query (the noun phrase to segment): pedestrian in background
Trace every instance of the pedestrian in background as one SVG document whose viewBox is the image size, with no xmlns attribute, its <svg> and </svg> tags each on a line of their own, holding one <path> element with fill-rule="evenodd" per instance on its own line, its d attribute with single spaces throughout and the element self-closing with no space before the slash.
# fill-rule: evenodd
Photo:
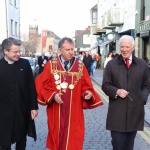
<svg viewBox="0 0 150 150">
<path fill-rule="evenodd" d="M 117 54 L 115 50 L 113 50 L 112 53 L 112 58 L 115 58 L 119 56 L 118 52 Z"/>
<path fill-rule="evenodd" d="M 96 69 L 99 69 L 100 67 L 100 62 L 99 62 L 101 57 L 100 56 L 98 53 L 95 55 L 96 65 Z"/>
<path fill-rule="evenodd" d="M 135 43 L 134 38 L 128 35 L 125 35 L 120 38 L 119 43 L 121 54 L 115 59 L 109 61 L 105 69 L 102 85 L 102 89 L 105 93 L 105 94 L 109 96 L 109 105 L 108 112 L 107 116 L 106 129 L 111 131 L 112 142 L 113 150 L 133 150 L 134 145 L 134 141 L 137 131 L 138 130 L 142 131 L 144 126 L 144 105 L 146 104 L 150 90 L 150 74 L 146 62 L 143 60 L 134 56 L 132 53 L 134 50 Z"/>
<path fill-rule="evenodd" d="M 94 108 L 98 106 L 102 105 L 102 101 L 100 99 L 99 95 L 95 92 L 93 87 L 91 81 L 90 77 L 84 64 L 75 57 L 73 56 L 74 52 L 74 44 L 72 39 L 65 37 L 60 40 L 58 44 L 59 52 L 60 50 L 60 55 L 55 59 L 50 60 L 46 65 L 42 73 L 35 80 L 38 97 L 38 102 L 42 105 L 47 105 L 48 127 L 48 131 L 47 142 L 46 146 L 48 149 L 59 150 L 65 150 L 63 149 L 72 150 L 82 150 L 83 143 L 84 139 L 84 118 L 83 109 Z"/>
<path fill-rule="evenodd" d="M 92 60 L 92 56 L 90 55 L 88 51 L 86 51 L 84 56 L 83 57 L 83 62 L 86 67 L 87 70 L 90 76 L 91 68 Z"/>
<path fill-rule="evenodd" d="M 57 57 L 57 53 L 55 52 L 53 52 L 49 59 L 50 60 L 52 60 L 52 58 L 56 58 Z"/>
<path fill-rule="evenodd" d="M 42 55 L 38 57 L 38 61 L 39 69 L 39 74 L 43 71 L 44 67 L 48 60 L 48 58 L 49 57 L 45 56 L 45 52 L 43 52 L 40 54 Z"/>
<path fill-rule="evenodd" d="M 108 53 L 106 58 L 104 62 L 104 68 L 105 70 L 107 64 L 111 59 L 112 61 L 112 53 Z"/>
<path fill-rule="evenodd" d="M 37 102 L 36 91 L 34 83 L 34 80 L 31 68 L 29 63 L 28 60 L 27 60 L 20 58 L 20 49 L 21 43 L 20 41 L 13 38 L 8 38 L 2 41 L 2 50 L 4 54 L 4 59 L 3 57 L 0 61 L 0 71 L 1 69 L 0 78 L 0 149 L 5 150 L 11 149 L 11 144 L 16 143 L 16 150 L 25 150 L 26 144 L 26 138 L 27 134 L 34 137 L 36 141 L 36 134 L 35 130 L 34 121 L 33 119 L 37 116 L 38 112 L 37 111 L 38 107 Z"/>
<path fill-rule="evenodd" d="M 90 74 L 91 72 L 91 75 L 94 75 L 96 63 L 95 56 L 93 53 L 92 57 L 91 70 Z"/>
</svg>

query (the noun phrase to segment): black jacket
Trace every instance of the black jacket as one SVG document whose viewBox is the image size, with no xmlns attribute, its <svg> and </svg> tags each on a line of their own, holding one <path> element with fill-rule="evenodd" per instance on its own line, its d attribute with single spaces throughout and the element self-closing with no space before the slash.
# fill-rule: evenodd
<svg viewBox="0 0 150 150">
<path fill-rule="evenodd" d="M 0 71 L 1 69 L 0 78 L 0 146 L 7 146 L 12 142 L 16 142 L 16 140 L 23 138 L 27 133 L 29 128 L 28 124 L 30 123 L 34 126 L 34 121 L 30 122 L 31 117 L 29 116 L 31 115 L 30 111 L 32 110 L 36 110 L 38 109 L 36 93 L 32 71 L 28 61 L 24 59 L 20 58 L 19 61 L 18 61 L 13 64 L 8 64 L 7 61 L 6 62 L 4 58 L 0 60 Z M 36 137 L 35 132 L 35 130 L 33 135 L 35 139 Z M 32 131 L 29 135 L 34 131 L 31 130 L 29 131 Z"/>
<path fill-rule="evenodd" d="M 48 62 L 46 61 L 48 61 L 48 57 L 46 56 L 44 56 L 43 60 L 41 55 L 40 57 L 39 55 L 38 59 L 39 71 L 40 74 L 43 70 L 44 68 L 42 65 L 44 64 L 45 66 L 44 61 Z"/>
</svg>

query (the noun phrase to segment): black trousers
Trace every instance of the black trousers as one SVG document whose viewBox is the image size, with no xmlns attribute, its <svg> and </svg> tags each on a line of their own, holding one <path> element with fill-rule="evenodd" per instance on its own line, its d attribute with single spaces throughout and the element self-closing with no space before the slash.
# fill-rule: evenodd
<svg viewBox="0 0 150 150">
<path fill-rule="evenodd" d="M 121 132 L 111 131 L 112 142 L 113 150 L 133 150 L 134 145 L 134 141 L 137 131 L 131 132 Z"/>
<path fill-rule="evenodd" d="M 16 142 L 16 150 L 25 150 L 26 146 L 26 137 Z M 11 144 L 10 147 L 0 147 L 0 150 L 11 150 Z"/>
</svg>

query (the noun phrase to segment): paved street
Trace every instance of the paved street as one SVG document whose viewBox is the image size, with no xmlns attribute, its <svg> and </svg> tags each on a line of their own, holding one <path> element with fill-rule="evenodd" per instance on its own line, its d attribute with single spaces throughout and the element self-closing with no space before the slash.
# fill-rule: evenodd
<svg viewBox="0 0 150 150">
<path fill-rule="evenodd" d="M 94 109 L 88 110 L 84 110 L 85 118 L 85 129 L 86 127 L 85 134 L 85 138 L 84 143 L 83 150 L 112 150 L 111 141 L 110 132 L 105 129 L 106 113 L 107 115 L 108 103 L 107 104 L 106 99 L 105 95 L 102 92 L 100 86 L 96 84 L 93 81 L 93 84 L 98 93 L 100 94 L 103 101 L 104 101 L 104 105 Z M 46 112 L 46 108 L 43 106 L 39 106 L 39 115 L 36 119 L 37 136 L 37 140 L 35 143 L 32 138 L 28 138 L 27 146 L 27 150 L 48 150 L 45 148 L 47 131 Z M 150 132 L 149 128 L 146 128 L 148 134 L 147 138 L 146 135 L 143 133 L 139 132 L 136 137 L 135 141 L 135 145 L 134 150 L 150 150 Z M 102 72 L 101 70 L 97 70 L 92 77 L 92 78 L 96 80 L 100 80 L 102 77 Z"/>
</svg>

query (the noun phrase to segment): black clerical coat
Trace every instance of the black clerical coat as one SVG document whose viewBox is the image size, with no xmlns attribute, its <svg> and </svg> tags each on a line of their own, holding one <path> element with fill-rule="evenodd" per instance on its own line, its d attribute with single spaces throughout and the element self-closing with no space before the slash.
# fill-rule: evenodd
<svg viewBox="0 0 150 150">
<path fill-rule="evenodd" d="M 27 135 L 28 129 L 28 124 L 30 116 L 30 111 L 33 110 L 37 110 L 38 108 L 36 94 L 33 76 L 32 73 L 31 68 L 28 61 L 24 59 L 20 58 L 19 61 L 18 61 L 13 64 L 8 64 L 5 60 L 4 58 L 0 60 L 0 146 L 7 146 L 11 143 L 13 143 Z"/>
</svg>

